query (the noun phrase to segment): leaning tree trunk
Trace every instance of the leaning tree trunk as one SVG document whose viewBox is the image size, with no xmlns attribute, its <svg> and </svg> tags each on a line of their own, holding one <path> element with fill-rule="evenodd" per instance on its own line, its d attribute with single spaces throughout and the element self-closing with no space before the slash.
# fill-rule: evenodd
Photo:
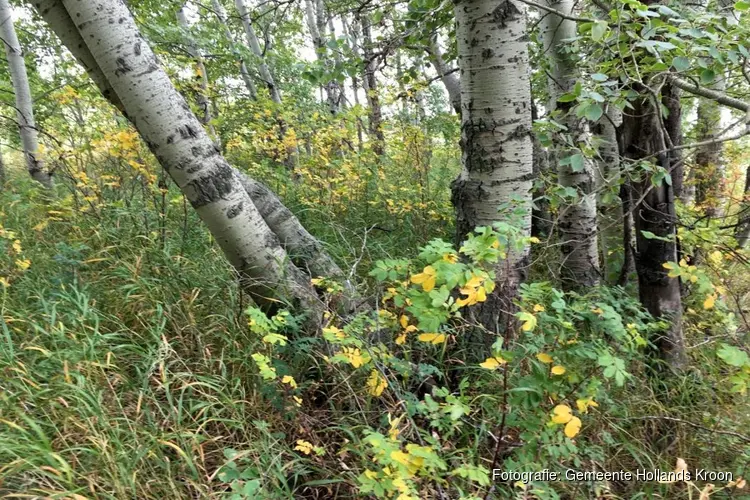
<svg viewBox="0 0 750 500">
<path fill-rule="evenodd" d="M 300 263 L 300 267 L 307 269 L 315 276 L 327 276 L 343 279 L 344 273 L 325 252 L 321 244 L 310 235 L 295 216 L 284 206 L 275 194 L 262 184 L 235 170 L 237 176 L 263 218 L 270 228 L 278 237 L 287 253 Z M 32 4 L 81 65 L 82 65 L 99 89 L 103 96 L 127 117 L 127 113 L 117 95 L 86 45 L 64 6 L 58 0 L 34 0 Z"/>
<path fill-rule="evenodd" d="M 15 96 L 15 103 L 18 127 L 28 171 L 32 178 L 48 189 L 53 186 L 51 174 L 47 171 L 39 152 L 38 136 L 33 111 L 33 104 L 22 50 L 16 34 L 12 18 L 11 8 L 8 0 L 0 0 L 0 34 L 2 38 L 8 63 L 8 67 Z"/>
<path fill-rule="evenodd" d="M 231 263 L 240 274 L 244 286 L 259 305 L 270 309 L 284 303 L 316 311 L 318 307 L 318 301 L 307 277 L 290 262 L 276 235 L 270 230 L 232 169 L 218 151 L 185 101 L 175 89 L 150 48 L 141 35 L 128 9 L 121 0 L 100 0 L 93 2 L 66 0 L 63 3 L 71 18 L 77 20 L 80 33 L 99 68 L 120 99 L 126 114 L 132 121 L 151 150 L 206 224 Z"/>
<path fill-rule="evenodd" d="M 220 24 L 225 38 L 229 44 L 235 57 L 239 63 L 241 77 L 250 95 L 253 100 L 257 99 L 257 90 L 253 81 L 249 73 L 245 59 L 238 51 L 235 47 L 235 43 L 227 22 L 227 17 L 224 9 L 219 0 L 212 0 L 212 8 Z"/>
<path fill-rule="evenodd" d="M 597 285 L 600 277 L 597 238 L 597 213 L 593 166 L 578 149 L 564 151 L 565 145 L 585 143 L 588 130 L 586 122 L 574 114 L 571 103 L 557 101 L 564 95 L 572 92 L 579 77 L 575 61 L 566 46 L 576 35 L 576 22 L 554 14 L 546 14 L 545 19 L 544 48 L 550 64 L 548 84 L 551 112 L 559 111 L 559 119 L 568 128 L 555 155 L 559 183 L 563 186 L 573 188 L 577 194 L 577 199 L 561 207 L 558 220 L 558 229 L 561 240 L 561 282 L 565 289 L 584 289 Z M 574 0 L 547 0 L 549 7 L 568 16 L 572 15 Z M 581 158 L 580 162 L 563 162 L 563 156 Z"/>
<path fill-rule="evenodd" d="M 456 30 L 461 86 L 462 126 L 462 171 L 452 186 L 452 201 L 456 210 L 457 243 L 478 226 L 490 226 L 499 220 L 498 208 L 518 198 L 522 214 L 518 221 L 522 235 L 529 236 L 531 224 L 531 194 L 533 171 L 531 128 L 531 103 L 525 5 L 522 1 L 500 0 L 457 0 L 455 4 Z M 490 297 L 473 311 L 476 319 L 491 332 L 506 331 L 511 328 L 513 305 L 520 283 L 526 278 L 529 250 L 526 245 L 521 251 L 509 251 L 506 259 L 496 269 L 496 289 Z"/>
<path fill-rule="evenodd" d="M 195 65 L 195 70 L 200 81 L 200 89 L 197 93 L 196 102 L 201 112 L 199 120 L 207 128 L 212 139 L 216 142 L 218 138 L 216 131 L 212 123 L 211 104 L 208 94 L 209 81 L 202 55 L 199 48 L 190 33 L 190 27 L 187 21 L 183 6 L 177 12 L 176 16 L 179 24 L 184 32 L 186 50 L 193 60 Z"/>
<path fill-rule="evenodd" d="M 634 197 L 638 203 L 634 208 L 634 215 L 636 239 L 636 268 L 638 276 L 640 301 L 653 316 L 669 322 L 669 328 L 655 342 L 662 356 L 673 368 L 680 368 L 687 362 L 682 327 L 682 307 L 679 279 L 669 277 L 663 263 L 677 261 L 675 198 L 671 184 L 663 180 L 653 186 L 649 175 L 644 175 L 644 179 L 634 185 Z M 658 165 L 667 170 L 672 166 L 667 146 L 668 142 L 674 142 L 679 136 L 678 131 L 665 129 L 660 119 L 662 102 L 653 102 L 650 97 L 643 97 L 633 102 L 634 108 L 625 113 L 620 136 L 620 149 L 622 156 L 634 162 L 653 157 Z M 662 89 L 663 95 L 669 95 L 671 86 L 668 82 Z"/>
</svg>

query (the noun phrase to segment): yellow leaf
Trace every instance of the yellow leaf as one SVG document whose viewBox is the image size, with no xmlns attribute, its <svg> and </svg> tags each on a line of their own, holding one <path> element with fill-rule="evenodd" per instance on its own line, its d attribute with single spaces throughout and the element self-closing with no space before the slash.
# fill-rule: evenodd
<svg viewBox="0 0 750 500">
<path fill-rule="evenodd" d="M 540 304 L 535 304 L 533 307 L 533 311 L 536 312 L 544 312 L 545 310 L 544 306 L 543 306 Z"/>
<path fill-rule="evenodd" d="M 447 253 L 442 256 L 442 260 L 444 261 L 452 264 L 458 262 L 458 257 L 459 256 L 454 253 Z"/>
<path fill-rule="evenodd" d="M 15 262 L 16 266 L 21 270 L 26 270 L 30 267 L 31 263 L 31 261 L 27 259 L 17 259 Z"/>
<path fill-rule="evenodd" d="M 704 309 L 708 310 L 714 307 L 716 299 L 716 294 L 710 294 L 705 300 L 703 304 Z"/>
<path fill-rule="evenodd" d="M 563 375 L 566 371 L 565 367 L 564 367 L 560 365 L 556 365 L 558 366 L 554 366 L 551 370 L 552 375 Z"/>
<path fill-rule="evenodd" d="M 297 387 L 297 384 L 295 380 L 292 376 L 286 375 L 282 377 L 282 383 L 288 384 L 290 387 L 295 388 Z"/>
<path fill-rule="evenodd" d="M 436 273 L 435 269 L 431 266 L 426 266 L 423 270 L 423 272 L 415 275 L 411 277 L 411 282 L 415 284 L 421 284 L 424 291 L 428 292 L 432 290 L 435 286 L 436 278 Z"/>
<path fill-rule="evenodd" d="M 431 343 L 437 345 L 446 342 L 446 334 L 430 333 L 423 333 L 418 336 L 418 340 L 425 342 Z"/>
<path fill-rule="evenodd" d="M 296 445 L 294 449 L 300 451 L 306 455 L 310 455 L 313 450 L 314 446 L 310 443 L 304 440 L 297 440 Z"/>
<path fill-rule="evenodd" d="M 501 357 L 497 356 L 495 357 L 487 358 L 485 361 L 479 364 L 480 367 L 490 370 L 494 370 L 498 368 L 504 364 L 508 362 Z"/>
<path fill-rule="evenodd" d="M 529 242 L 533 244 L 538 244 L 541 242 L 539 238 L 533 236 L 529 238 Z"/>
<path fill-rule="evenodd" d="M 21 253 L 22 249 L 20 240 L 15 240 L 12 245 L 13 250 L 17 253 Z"/>
<path fill-rule="evenodd" d="M 560 404 L 556 406 L 553 410 L 552 422 L 558 424 L 564 424 L 569 422 L 573 418 L 572 411 L 569 406 Z"/>
<path fill-rule="evenodd" d="M 582 425 L 581 420 L 577 417 L 573 416 L 568 422 L 564 428 L 564 432 L 567 437 L 572 438 L 576 436 L 580 431 Z"/>
<path fill-rule="evenodd" d="M 398 345 L 402 345 L 406 342 L 406 338 L 407 336 L 406 332 L 403 332 L 396 338 L 395 343 Z"/>
<path fill-rule="evenodd" d="M 295 402 L 296 406 L 300 407 L 303 401 L 302 398 L 301 398 L 297 396 L 293 396 L 293 398 Z"/>
<path fill-rule="evenodd" d="M 404 315 L 401 315 L 399 321 L 399 322 L 402 327 L 402 328 L 406 329 L 409 323 L 408 321 L 408 317 Z"/>
<path fill-rule="evenodd" d="M 553 358 L 548 354 L 544 353 L 540 353 L 536 355 L 536 358 L 541 362 L 546 364 L 550 364 L 553 362 Z"/>
<path fill-rule="evenodd" d="M 583 413 L 587 413 L 589 407 L 596 407 L 600 406 L 590 398 L 585 399 L 577 399 L 576 404 L 579 412 Z"/>
<path fill-rule="evenodd" d="M 374 396 L 379 397 L 387 386 L 387 382 L 384 377 L 379 374 L 377 370 L 372 370 L 367 382 L 368 393 Z"/>
</svg>

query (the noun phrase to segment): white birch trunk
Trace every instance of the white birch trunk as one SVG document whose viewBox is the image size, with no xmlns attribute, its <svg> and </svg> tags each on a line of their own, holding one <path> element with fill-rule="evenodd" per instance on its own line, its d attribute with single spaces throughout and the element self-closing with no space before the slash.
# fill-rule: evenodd
<svg viewBox="0 0 750 500">
<path fill-rule="evenodd" d="M 462 124 L 462 172 L 452 185 L 452 200 L 456 209 L 457 241 L 461 240 L 477 226 L 489 226 L 499 220 L 498 208 L 514 198 L 521 200 L 523 213 L 520 222 L 521 235 L 529 236 L 531 225 L 531 193 L 533 174 L 531 127 L 531 104 L 525 4 L 517 0 L 459 0 L 455 3 L 456 29 L 461 88 Z M 498 286 L 490 299 L 481 306 L 477 319 L 492 332 L 504 331 L 511 321 L 508 316 L 519 285 L 525 279 L 529 248 L 525 247 L 521 251 L 509 253 L 496 272 Z"/>
<path fill-rule="evenodd" d="M 235 0 L 235 5 L 242 22 L 243 28 L 245 32 L 249 46 L 254 55 L 258 58 L 259 62 L 258 68 L 261 78 L 265 83 L 269 91 L 272 101 L 278 104 L 281 104 L 281 95 L 274 78 L 266 62 L 248 12 L 244 0 Z"/>
<path fill-rule="evenodd" d="M 258 303 L 267 307 L 279 306 L 279 301 L 293 303 L 312 310 L 317 309 L 317 298 L 307 278 L 289 260 L 276 235 L 270 230 L 227 162 L 220 154 L 185 101 L 174 88 L 152 51 L 139 32 L 128 9 L 121 0 L 64 0 L 64 4 L 71 18 L 77 20 L 80 33 L 97 64 L 119 97 L 127 114 L 164 168 L 185 195 L 205 223 L 231 263 L 242 276 L 244 286 Z"/>
<path fill-rule="evenodd" d="M 28 171 L 32 178 L 42 184 L 45 188 L 50 189 L 53 185 L 51 174 L 45 169 L 43 160 L 40 156 L 37 129 L 35 123 L 32 98 L 22 50 L 16 34 L 13 22 L 11 8 L 8 0 L 0 0 L 0 34 L 2 38 L 8 63 L 8 68 L 13 86 L 18 127 Z"/>
<path fill-rule="evenodd" d="M 558 230 L 561 238 L 561 277 L 564 288 L 584 288 L 597 285 L 600 277 L 597 238 L 597 223 L 596 192 L 594 182 L 594 167 L 590 161 L 584 160 L 580 168 L 574 169 L 572 164 L 562 165 L 563 157 L 574 152 L 559 152 L 554 156 L 557 163 L 558 181 L 562 186 L 575 188 L 579 198 L 562 207 L 559 214 Z M 559 141 L 563 145 L 567 143 L 579 144 L 587 141 L 588 127 L 584 120 L 577 117 L 568 103 L 559 103 L 557 99 L 573 90 L 578 76 L 575 62 L 566 47 L 576 35 L 576 22 L 547 12 L 544 18 L 544 50 L 550 65 L 548 88 L 550 96 L 549 109 L 560 113 L 559 118 L 568 130 L 563 132 L 569 139 Z M 548 7 L 567 15 L 572 15 L 574 0 L 547 0 Z"/>
</svg>

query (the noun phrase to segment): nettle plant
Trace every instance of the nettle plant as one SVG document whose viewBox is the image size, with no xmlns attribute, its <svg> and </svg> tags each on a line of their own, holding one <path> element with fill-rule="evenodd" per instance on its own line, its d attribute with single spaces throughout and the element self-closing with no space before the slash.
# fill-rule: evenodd
<svg viewBox="0 0 750 500">
<path fill-rule="evenodd" d="M 347 323 L 333 313 L 327 314 L 322 339 L 315 340 L 320 356 L 332 377 L 343 377 L 351 393 L 338 392 L 335 397 L 367 402 L 371 412 L 352 413 L 363 419 L 343 444 L 313 443 L 309 436 L 289 436 L 290 453 L 318 462 L 329 456 L 346 457 L 348 470 L 357 471 L 353 485 L 362 493 L 382 498 L 418 499 L 418 492 L 451 490 L 450 498 L 475 498 L 490 485 L 491 468 L 510 468 L 521 471 L 541 470 L 549 462 L 579 466 L 586 461 L 603 459 L 597 444 L 580 445 L 596 427 L 598 412 L 615 405 L 616 389 L 628 383 L 631 360 L 660 326 L 620 289 L 599 288 L 585 295 L 561 292 L 548 283 L 523 284 L 518 302 L 517 330 L 496 339 L 481 361 L 464 360 L 469 334 L 478 328 L 468 320 L 467 308 L 485 301 L 495 288 L 494 270 L 510 253 L 538 240 L 523 236 L 513 223 L 500 223 L 491 228 L 478 228 L 457 251 L 450 243 L 435 239 L 422 248 L 417 258 L 378 261 L 370 274 L 383 288 L 376 312 L 362 314 Z M 297 384 L 283 349 L 289 338 L 282 333 L 294 319 L 283 311 L 270 319 L 254 307 L 248 310 L 251 333 L 259 338 L 262 349 L 252 354 L 261 379 L 298 411 L 306 411 L 305 381 Z M 552 484 L 515 485 L 543 497 Z M 341 293 L 323 278 L 313 281 L 327 293 Z M 336 407 L 355 406 L 351 401 L 336 401 Z"/>
</svg>

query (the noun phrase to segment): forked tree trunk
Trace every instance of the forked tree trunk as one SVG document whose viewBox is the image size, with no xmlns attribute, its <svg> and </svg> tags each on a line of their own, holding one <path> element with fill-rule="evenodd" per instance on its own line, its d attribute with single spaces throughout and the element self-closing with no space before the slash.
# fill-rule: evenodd
<svg viewBox="0 0 750 500">
<path fill-rule="evenodd" d="M 593 163 L 584 158 L 579 162 L 563 163 L 564 156 L 576 155 L 583 157 L 577 150 L 565 151 L 558 150 L 555 155 L 559 183 L 563 186 L 573 188 L 577 194 L 577 199 L 561 207 L 559 216 L 558 229 L 561 239 L 561 279 L 563 287 L 567 289 L 589 288 L 598 284 L 600 276 L 597 237 L 597 213 Z M 562 149 L 566 143 L 579 144 L 586 141 L 588 124 L 573 112 L 571 103 L 557 101 L 560 97 L 573 91 L 576 81 L 579 77 L 575 61 L 567 46 L 576 35 L 576 22 L 548 12 L 545 16 L 544 33 L 544 49 L 550 63 L 548 86 L 550 97 L 550 111 L 560 111 L 558 119 L 568 128 L 564 133 L 566 140 L 559 141 Z M 572 15 L 574 0 L 547 0 L 548 6 L 563 14 Z"/>
<path fill-rule="evenodd" d="M 641 302 L 654 317 L 669 321 L 669 329 L 655 342 L 662 356 L 673 368 L 681 368 L 686 362 L 686 354 L 682 328 L 682 306 L 679 280 L 668 276 L 663 263 L 677 261 L 677 250 L 675 229 L 676 219 L 674 203 L 675 198 L 672 186 L 664 180 L 654 187 L 648 174 L 634 186 L 634 198 L 640 202 L 635 206 L 634 215 L 636 238 L 636 267 L 639 284 L 639 294 Z M 673 142 L 677 137 L 667 137 L 659 118 L 662 103 L 653 103 L 649 97 L 643 97 L 625 114 L 620 136 L 620 150 L 624 157 L 635 161 L 654 157 L 658 165 L 668 170 L 672 164 L 667 149 L 668 139 Z M 662 90 L 665 96 L 670 94 L 669 84 L 665 84 Z"/>
<path fill-rule="evenodd" d="M 225 38 L 232 48 L 232 51 L 240 66 L 240 71 L 242 79 L 250 95 L 253 100 L 257 99 L 257 90 L 253 81 L 249 73 L 245 59 L 238 51 L 235 47 L 235 43 L 227 21 L 226 13 L 219 0 L 212 0 L 212 8 L 221 26 Z"/>
<path fill-rule="evenodd" d="M 457 242 L 479 226 L 490 226 L 499 219 L 498 209 L 515 198 L 520 200 L 520 228 L 523 235 L 530 235 L 532 178 L 531 101 L 529 75 L 525 4 L 520 1 L 500 0 L 459 0 L 455 2 L 456 30 L 461 86 L 462 124 L 462 171 L 452 186 L 452 201 L 456 210 Z M 492 332 L 506 331 L 511 326 L 513 305 L 520 283 L 525 279 L 529 251 L 526 247 L 519 251 L 511 251 L 496 270 L 497 288 L 485 303 L 478 305 L 474 312 L 476 319 Z"/>
<path fill-rule="evenodd" d="M 76 1 L 67 0 L 63 3 L 71 19 L 77 19 L 80 34 L 102 73 L 120 99 L 126 113 L 159 161 L 204 221 L 231 263 L 240 274 L 244 286 L 262 307 L 273 308 L 285 303 L 315 311 L 318 307 L 318 301 L 308 279 L 288 258 L 277 237 L 265 222 L 230 166 L 220 154 L 183 98 L 176 91 L 148 45 L 141 35 L 128 9 L 121 0 Z"/>
<path fill-rule="evenodd" d="M 31 93 L 22 50 L 14 27 L 11 8 L 8 0 L 0 0 L 0 31 L 8 63 L 8 67 L 14 92 L 17 122 L 28 172 L 32 178 L 40 183 L 47 189 L 52 188 L 53 184 L 51 175 L 45 168 L 44 162 L 40 156 L 37 129 L 35 123 Z"/>
</svg>

